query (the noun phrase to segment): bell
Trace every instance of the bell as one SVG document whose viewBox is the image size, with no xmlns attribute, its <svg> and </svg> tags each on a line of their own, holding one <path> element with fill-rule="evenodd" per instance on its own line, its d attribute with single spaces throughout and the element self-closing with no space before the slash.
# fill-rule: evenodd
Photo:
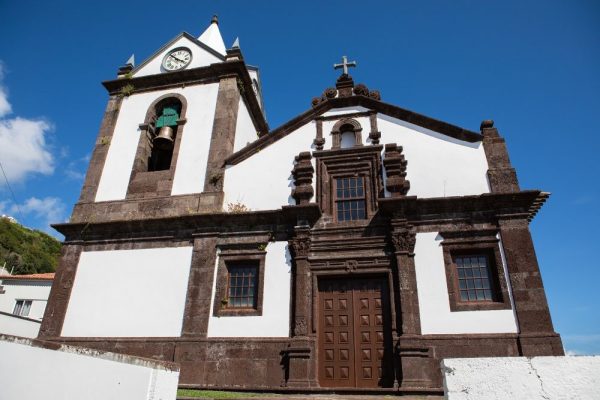
<svg viewBox="0 0 600 400">
<path fill-rule="evenodd" d="M 165 150 L 172 148 L 174 143 L 174 132 L 172 127 L 168 126 L 164 126 L 160 128 L 158 135 L 154 138 L 153 142 L 156 147 L 160 149 Z"/>
</svg>

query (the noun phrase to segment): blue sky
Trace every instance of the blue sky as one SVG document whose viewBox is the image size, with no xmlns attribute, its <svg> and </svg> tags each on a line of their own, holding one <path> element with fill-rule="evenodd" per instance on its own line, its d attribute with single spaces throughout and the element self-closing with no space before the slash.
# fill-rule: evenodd
<svg viewBox="0 0 600 400">
<path fill-rule="evenodd" d="M 227 46 L 239 35 L 246 62 L 260 67 L 268 121 L 272 129 L 309 108 L 311 98 L 333 84 L 338 74 L 331 65 L 345 55 L 359 64 L 352 74 L 356 81 L 381 91 L 382 100 L 476 131 L 482 119 L 493 118 L 506 141 L 522 188 L 552 191 L 552 196 L 533 222 L 531 228 L 556 330 L 561 333 L 568 352 L 600 354 L 600 305 L 598 285 L 600 269 L 597 227 L 600 223 L 598 154 L 600 147 L 597 117 L 600 111 L 600 3 L 596 1 L 369 1 L 284 2 L 266 1 L 107 1 L 97 2 L 65 1 L 41 2 L 0 0 L 0 64 L 0 156 L 19 204 L 18 208 L 0 179 L 0 213 L 11 213 L 26 225 L 48 230 L 48 223 L 64 221 L 76 201 L 108 96 L 99 82 L 115 78 L 117 69 L 134 52 L 138 63 L 183 30 L 197 36 L 206 28 L 213 13 L 219 14 L 220 28 Z"/>
</svg>

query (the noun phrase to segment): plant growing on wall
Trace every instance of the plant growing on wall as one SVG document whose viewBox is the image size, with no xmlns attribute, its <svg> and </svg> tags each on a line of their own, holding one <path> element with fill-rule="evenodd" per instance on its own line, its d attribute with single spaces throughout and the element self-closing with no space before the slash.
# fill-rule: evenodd
<svg viewBox="0 0 600 400">
<path fill-rule="evenodd" d="M 135 87 L 131 84 L 130 83 L 128 84 L 123 86 L 120 91 L 119 95 L 122 97 L 126 97 L 132 94 L 135 89 Z"/>
<path fill-rule="evenodd" d="M 251 211 L 246 205 L 238 201 L 239 202 L 232 203 L 228 203 L 227 206 L 227 212 L 232 213 L 240 213 L 247 212 Z"/>
</svg>

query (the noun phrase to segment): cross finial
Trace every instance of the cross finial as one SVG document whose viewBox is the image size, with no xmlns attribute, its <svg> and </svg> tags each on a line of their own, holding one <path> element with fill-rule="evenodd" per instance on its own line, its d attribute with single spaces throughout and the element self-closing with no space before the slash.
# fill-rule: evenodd
<svg viewBox="0 0 600 400">
<path fill-rule="evenodd" d="M 335 70 L 339 69 L 343 69 L 343 73 L 344 75 L 348 75 L 348 67 L 356 67 L 357 65 L 358 64 L 354 61 L 348 62 L 346 56 L 342 56 L 342 63 L 338 64 L 334 64 L 334 68 Z"/>
</svg>

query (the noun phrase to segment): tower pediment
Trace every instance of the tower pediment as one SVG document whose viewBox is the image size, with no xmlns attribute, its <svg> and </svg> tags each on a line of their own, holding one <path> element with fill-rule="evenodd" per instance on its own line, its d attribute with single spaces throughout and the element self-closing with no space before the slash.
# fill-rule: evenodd
<svg viewBox="0 0 600 400">
<path fill-rule="evenodd" d="M 225 61 L 225 56 L 208 45 L 195 38 L 187 32 L 182 32 L 163 46 L 131 72 L 133 77 L 139 77 L 171 72 L 164 68 L 164 59 L 173 51 L 179 49 L 188 49 L 191 56 L 189 63 L 185 67 L 185 69 L 204 67 L 208 65 Z"/>
</svg>

